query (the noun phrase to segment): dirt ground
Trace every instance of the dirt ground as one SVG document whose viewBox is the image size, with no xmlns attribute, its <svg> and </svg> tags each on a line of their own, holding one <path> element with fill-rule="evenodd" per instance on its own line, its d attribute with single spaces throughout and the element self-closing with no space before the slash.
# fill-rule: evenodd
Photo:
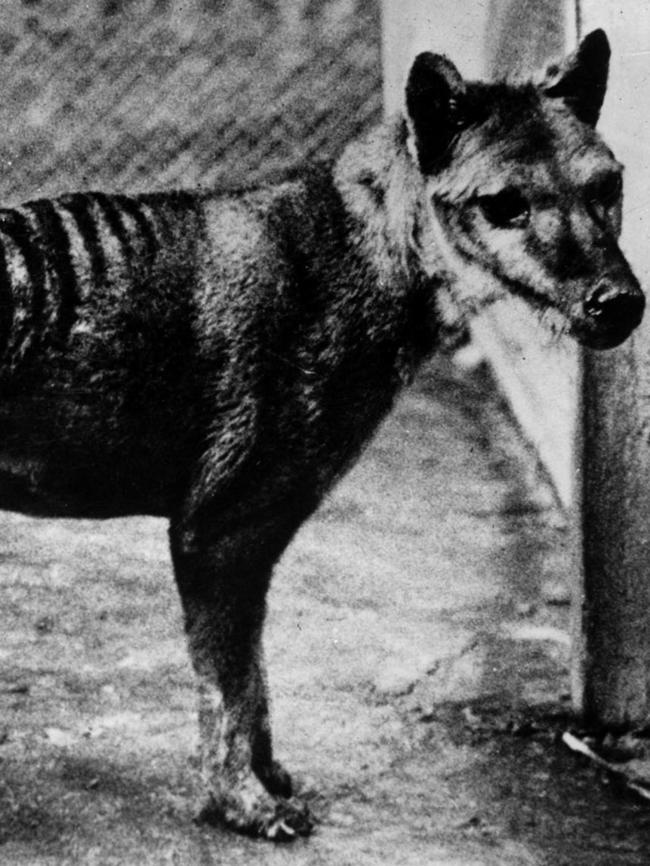
<svg viewBox="0 0 650 866">
<path fill-rule="evenodd" d="M 320 821 L 312 838 L 285 847 L 252 841 L 191 821 L 197 796 L 195 701 L 162 521 L 148 518 L 95 522 L 35 520 L 12 514 L 0 514 L 3 545 L 0 564 L 0 862 L 9 866 L 145 864 L 278 864 L 494 866 L 632 866 L 649 863 L 650 810 L 622 796 L 558 742 L 568 719 L 568 609 L 552 586 L 566 581 L 571 566 L 564 522 L 484 370 L 464 371 L 445 360 L 430 366 L 401 400 L 362 460 L 303 529 L 278 568 L 272 590 L 266 637 L 277 751 Z"/>
</svg>

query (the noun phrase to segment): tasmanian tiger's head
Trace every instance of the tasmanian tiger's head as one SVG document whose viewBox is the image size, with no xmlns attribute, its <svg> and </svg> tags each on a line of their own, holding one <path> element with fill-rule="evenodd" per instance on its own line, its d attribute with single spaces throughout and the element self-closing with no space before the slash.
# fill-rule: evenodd
<svg viewBox="0 0 650 866">
<path fill-rule="evenodd" d="M 444 270 L 454 308 L 471 312 L 510 291 L 544 310 L 555 310 L 563 328 L 588 347 L 607 348 L 620 344 L 641 321 L 645 301 L 639 285 L 618 246 L 621 223 L 622 167 L 594 130 L 605 93 L 610 49 L 604 32 L 594 31 L 562 64 L 550 68 L 542 83 L 525 85 L 465 83 L 449 59 L 429 53 L 419 54 L 411 68 L 406 89 L 406 108 L 410 149 L 426 187 L 417 224 L 416 245 L 424 267 L 431 272 Z"/>
</svg>

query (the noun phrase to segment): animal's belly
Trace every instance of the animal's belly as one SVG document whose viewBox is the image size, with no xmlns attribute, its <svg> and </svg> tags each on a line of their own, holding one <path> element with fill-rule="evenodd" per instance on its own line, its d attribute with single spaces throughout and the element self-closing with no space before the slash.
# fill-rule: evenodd
<svg viewBox="0 0 650 866">
<path fill-rule="evenodd" d="M 130 476 L 124 471 L 110 470 L 99 462 L 94 466 L 90 460 L 83 465 L 29 458 L 0 452 L 0 509 L 20 512 L 36 516 L 51 517 L 105 518 L 137 514 L 166 515 L 169 510 L 168 491 L 161 489 L 160 478 L 157 482 L 135 470 Z"/>
<path fill-rule="evenodd" d="M 64 389 L 24 389 L 23 393 L 0 394 L 0 508 L 44 516 L 105 517 L 142 513 L 158 515 L 168 513 L 170 501 L 187 469 L 189 445 L 167 416 L 165 404 L 134 398 L 130 401 L 105 389 L 96 394 L 90 388 L 78 389 L 71 386 Z"/>
</svg>

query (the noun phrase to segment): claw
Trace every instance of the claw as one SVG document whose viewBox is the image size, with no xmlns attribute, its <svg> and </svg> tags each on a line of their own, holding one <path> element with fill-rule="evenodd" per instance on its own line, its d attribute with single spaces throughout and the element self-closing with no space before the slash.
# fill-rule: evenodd
<svg viewBox="0 0 650 866">
<path fill-rule="evenodd" d="M 287 824 L 285 820 L 279 820 L 270 825 L 267 831 L 267 837 L 271 840 L 280 842 L 283 841 L 291 841 L 295 839 L 296 835 L 296 831 Z"/>
</svg>

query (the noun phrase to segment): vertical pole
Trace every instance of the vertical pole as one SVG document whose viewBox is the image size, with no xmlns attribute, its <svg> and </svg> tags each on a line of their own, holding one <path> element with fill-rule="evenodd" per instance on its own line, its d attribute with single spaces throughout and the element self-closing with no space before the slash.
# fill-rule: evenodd
<svg viewBox="0 0 650 866">
<path fill-rule="evenodd" d="M 650 713 L 650 324 L 648 319 L 623 347 L 605 353 L 585 352 L 583 393 L 584 421 L 583 484 L 584 603 L 579 616 L 584 651 L 582 684 L 575 680 L 587 719 L 596 724 L 617 727 L 645 723 Z M 650 124 L 645 107 L 650 103 L 650 11 L 645 0 L 612 3 L 607 0 L 580 0 L 579 22 L 583 35 L 596 27 L 604 27 L 612 45 L 610 81 L 599 128 L 619 159 L 626 165 L 626 179 L 623 246 L 640 280 L 648 289 L 650 270 L 650 210 L 646 199 L 650 179 Z"/>
<path fill-rule="evenodd" d="M 650 480 L 647 426 L 639 415 L 639 363 L 648 364 L 648 358 L 639 358 L 641 341 L 633 340 L 625 347 L 606 354 L 586 353 L 584 385 L 584 486 L 583 523 L 585 586 L 583 614 L 584 644 L 584 710 L 587 718 L 598 725 L 621 726 L 643 722 L 650 712 Z"/>
</svg>

